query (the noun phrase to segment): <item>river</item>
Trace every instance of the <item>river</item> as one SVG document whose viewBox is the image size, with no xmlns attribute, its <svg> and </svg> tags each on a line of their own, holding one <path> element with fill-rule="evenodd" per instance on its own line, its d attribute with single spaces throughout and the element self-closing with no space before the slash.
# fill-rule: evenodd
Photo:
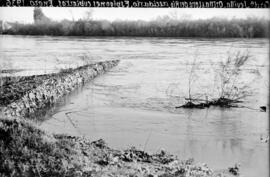
<svg viewBox="0 0 270 177">
<path fill-rule="evenodd" d="M 211 168 L 218 169 L 226 168 L 237 163 L 241 164 L 240 173 L 246 177 L 269 177 L 269 144 L 260 140 L 269 134 L 269 126 L 268 112 L 261 112 L 259 106 L 269 106 L 268 101 L 269 79 L 269 39 L 232 39 L 152 38 L 123 38 L 106 37 L 92 38 L 80 37 L 0 36 L 0 64 L 3 69 L 16 71 L 11 75 L 29 75 L 56 72 L 64 68 L 76 67 L 86 62 L 90 63 L 98 61 L 116 59 L 121 60 L 118 66 L 107 73 L 98 77 L 60 101 L 39 126 L 51 132 L 85 136 L 93 140 L 102 138 L 112 147 L 122 149 L 133 146 L 152 152 L 156 152 L 163 149 L 176 155 L 181 159 L 193 158 L 197 161 L 206 162 Z M 217 70 L 220 66 L 220 62 L 225 60 L 229 56 L 234 56 L 237 52 L 244 53 L 248 52 L 251 58 L 243 68 L 243 77 L 236 78 L 239 83 L 248 85 L 248 89 L 252 94 L 240 103 L 243 108 L 223 108 L 195 109 L 191 110 L 174 108 L 184 103 L 184 98 L 188 96 L 188 86 L 192 64 L 196 60 L 193 81 L 191 85 L 191 95 L 196 96 L 214 98 L 218 95 L 217 88 Z"/>
</svg>

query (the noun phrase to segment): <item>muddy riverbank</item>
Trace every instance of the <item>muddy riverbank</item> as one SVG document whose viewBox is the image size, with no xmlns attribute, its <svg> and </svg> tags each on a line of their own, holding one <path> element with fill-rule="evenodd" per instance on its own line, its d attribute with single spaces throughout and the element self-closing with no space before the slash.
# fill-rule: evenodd
<svg viewBox="0 0 270 177">
<path fill-rule="evenodd" d="M 89 176 L 144 176 L 151 177 L 156 176 L 165 177 L 174 177 L 178 176 L 185 177 L 202 177 L 233 176 L 230 171 L 235 168 L 218 171 L 213 171 L 205 163 L 195 163 L 193 159 L 183 161 L 163 150 L 154 154 L 149 154 L 142 150 L 136 149 L 135 147 L 122 151 L 116 150 L 111 148 L 102 140 L 98 140 L 92 142 L 88 139 L 81 137 L 70 136 L 61 134 L 50 134 L 38 128 L 30 122 L 22 119 L 0 119 L 0 161 L 2 162 L 0 165 L 1 176 L 25 176 L 29 177 L 34 176 L 70 176 L 74 177 Z"/>
</svg>

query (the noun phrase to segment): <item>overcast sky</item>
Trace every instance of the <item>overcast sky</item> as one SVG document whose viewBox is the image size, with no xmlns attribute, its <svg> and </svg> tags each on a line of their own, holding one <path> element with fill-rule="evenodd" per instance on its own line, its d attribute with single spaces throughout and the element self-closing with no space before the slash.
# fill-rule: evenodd
<svg viewBox="0 0 270 177">
<path fill-rule="evenodd" d="M 233 18 L 262 17 L 268 19 L 270 18 L 269 9 L 213 9 L 215 8 L 209 9 L 204 8 L 200 9 L 196 8 L 197 9 L 177 8 L 179 9 L 163 8 L 126 8 L 93 8 L 93 19 L 105 19 L 110 21 L 119 19 L 124 20 L 139 20 L 137 19 L 146 20 L 150 20 L 155 18 L 158 16 L 168 15 L 173 13 L 178 15 L 178 17 L 182 17 L 196 19 L 203 19 L 215 17 Z M 15 7 L 0 7 L 0 19 L 8 21 L 16 21 L 26 23 L 33 23 L 33 7 L 25 7 L 21 8 Z M 90 8 L 42 8 L 43 12 L 50 18 L 55 20 L 70 19 L 74 18 L 75 20 L 84 17 L 85 13 Z"/>
</svg>

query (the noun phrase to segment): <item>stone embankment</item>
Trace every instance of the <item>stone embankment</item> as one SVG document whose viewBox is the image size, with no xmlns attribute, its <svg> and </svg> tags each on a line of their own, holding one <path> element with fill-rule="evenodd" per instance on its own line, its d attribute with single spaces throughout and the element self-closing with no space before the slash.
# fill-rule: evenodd
<svg viewBox="0 0 270 177">
<path fill-rule="evenodd" d="M 114 60 L 110 61 L 99 62 L 94 64 L 90 64 L 79 67 L 75 69 L 70 69 L 64 70 L 58 73 L 49 74 L 45 75 L 29 76 L 21 77 L 13 77 L 5 78 L 1 85 L 0 94 L 0 109 L 1 113 L 6 117 L 30 117 L 36 113 L 37 111 L 47 107 L 55 103 L 62 97 L 66 94 L 72 91 L 76 88 L 91 80 L 97 76 L 107 71 L 118 64 L 120 60 Z"/>
</svg>

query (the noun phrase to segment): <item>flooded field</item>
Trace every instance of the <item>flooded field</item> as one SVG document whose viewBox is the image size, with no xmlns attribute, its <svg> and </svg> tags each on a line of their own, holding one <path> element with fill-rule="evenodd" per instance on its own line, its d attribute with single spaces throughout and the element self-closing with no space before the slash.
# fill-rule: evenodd
<svg viewBox="0 0 270 177">
<path fill-rule="evenodd" d="M 140 38 L 89 38 L 67 37 L 44 37 L 0 36 L 0 61 L 1 69 L 7 71 L 1 75 L 11 74 L 17 76 L 56 72 L 64 68 L 76 67 L 86 62 L 116 59 L 122 60 L 119 65 L 104 75 L 100 76 L 65 98 L 59 103 L 39 126 L 51 132 L 86 136 L 92 140 L 103 138 L 110 146 L 122 149 L 133 146 L 152 152 L 163 149 L 177 155 L 181 159 L 193 158 L 197 161 L 205 162 L 211 167 L 217 169 L 232 166 L 236 163 L 241 163 L 241 175 L 248 177 L 260 176 L 265 177 L 269 176 L 269 144 L 262 141 L 269 133 L 269 126 L 268 112 L 260 112 L 260 106 L 268 106 L 269 75 L 269 40 L 265 39 L 198 39 Z M 188 84 L 192 62 L 196 59 L 196 79 L 192 86 L 191 93 L 195 96 L 214 98 L 218 96 L 216 76 L 220 61 L 224 61 L 229 56 L 238 52 L 244 53 L 248 52 L 251 58 L 244 67 L 244 76 L 240 78 L 242 82 L 246 83 L 252 94 L 240 104 L 242 108 L 223 108 L 195 109 L 191 110 L 174 108 L 184 103 L 184 98 L 188 96 Z"/>
</svg>

